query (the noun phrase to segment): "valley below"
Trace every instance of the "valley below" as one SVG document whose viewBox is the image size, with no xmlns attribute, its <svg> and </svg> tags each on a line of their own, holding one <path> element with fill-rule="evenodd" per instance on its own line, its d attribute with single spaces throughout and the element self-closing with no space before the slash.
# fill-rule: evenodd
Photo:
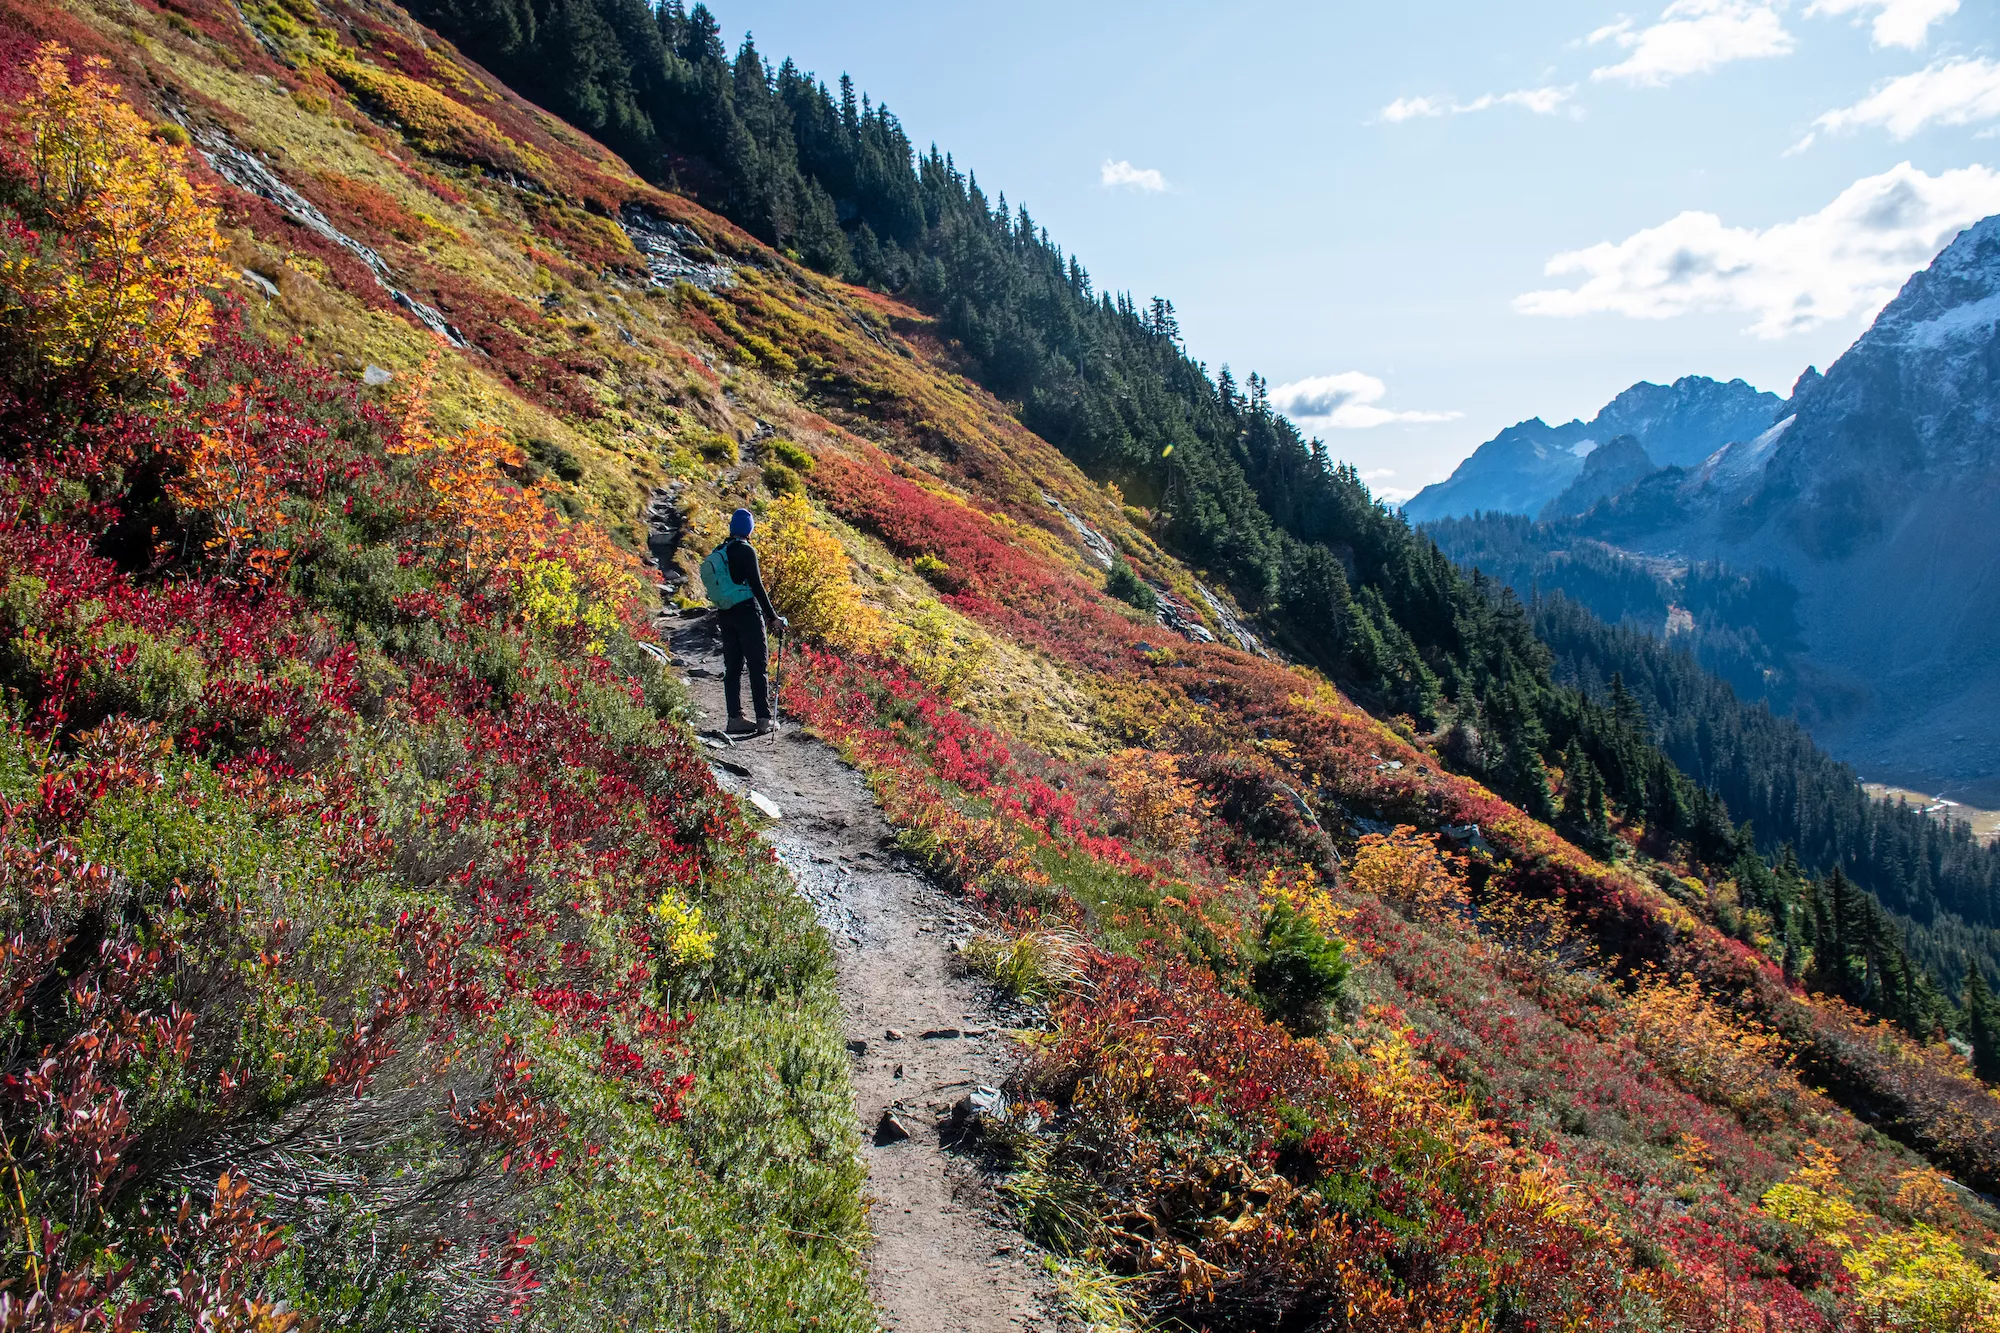
<svg viewBox="0 0 2000 1333">
<path fill-rule="evenodd" d="M 1899 801 L 1909 805 L 1936 819 L 1967 823 L 1976 838 L 1989 841 L 2000 837 L 2000 809 L 1981 808 L 1971 804 L 1950 789 L 1928 794 L 1920 790 L 1877 782 L 1864 782 L 1863 787 L 1873 799 L 1892 802 Z"/>
</svg>

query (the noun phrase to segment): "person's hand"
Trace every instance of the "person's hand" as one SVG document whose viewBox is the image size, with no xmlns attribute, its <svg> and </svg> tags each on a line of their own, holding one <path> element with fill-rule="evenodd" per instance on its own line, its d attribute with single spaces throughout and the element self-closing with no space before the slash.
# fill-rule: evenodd
<svg viewBox="0 0 2000 1333">
<path fill-rule="evenodd" d="M 789 621 L 787 617 L 781 616 L 776 618 L 779 629 L 784 630 L 789 628 Z"/>
</svg>

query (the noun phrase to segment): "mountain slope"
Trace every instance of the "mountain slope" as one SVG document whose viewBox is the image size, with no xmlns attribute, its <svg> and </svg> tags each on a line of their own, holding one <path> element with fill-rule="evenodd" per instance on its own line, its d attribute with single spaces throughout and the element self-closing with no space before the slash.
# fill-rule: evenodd
<svg viewBox="0 0 2000 1333">
<path fill-rule="evenodd" d="M 1578 419 L 1552 428 L 1536 417 L 1504 430 L 1469 456 L 1446 481 L 1427 486 L 1402 507 L 1405 515 L 1415 524 L 1484 511 L 1535 514 L 1579 475 L 1591 450 L 1624 434 L 1634 437 L 1648 456 L 1659 465 L 1693 465 L 1728 442 L 1755 437 L 1775 419 L 1783 402 L 1775 395 L 1757 391 L 1739 379 L 1724 384 L 1702 376 L 1686 376 L 1665 387 L 1644 381 L 1622 392 L 1587 424 Z"/>
<path fill-rule="evenodd" d="M 1586 513 L 1600 501 L 1620 492 L 1656 470 L 1657 465 L 1634 436 L 1621 435 L 1591 451 L 1578 475 L 1562 492 L 1543 507 L 1539 515 L 1542 522 Z"/>
<path fill-rule="evenodd" d="M 1644 487 L 1654 498 L 1597 522 L 1594 534 L 1642 551 L 1773 567 L 1799 588 L 1802 635 L 1811 660 L 1867 702 L 1815 734 L 1872 778 L 1954 790 L 1974 800 L 1993 795 L 2000 729 L 1993 721 L 2000 680 L 1990 649 L 2000 631 L 1994 594 L 2000 555 L 1994 536 L 2000 493 L 1994 489 L 1996 422 L 2000 417 L 2000 219 L 1989 219 L 1962 233 L 1928 269 L 1915 275 L 1854 346 L 1792 402 L 1788 421 L 1679 478 L 1662 476 Z"/>
<path fill-rule="evenodd" d="M 909 855 L 980 914 L 964 963 L 1040 1009 L 983 1150 L 1075 1289 L 1154 1318 L 1249 1331 L 1351 1310 L 1373 1327 L 1728 1327 L 1749 1306 L 1766 1328 L 1832 1329 L 1953 1287 L 1990 1306 L 1993 1214 L 1937 1170 L 1995 1189 L 1995 1102 L 1948 1045 L 1922 1044 L 1792 985 L 1754 927 L 1763 890 L 1690 856 L 1691 838 L 1637 800 L 1607 829 L 1602 788 L 1653 787 L 1663 813 L 1687 792 L 1614 709 L 1591 725 L 1606 765 L 1546 774 L 1528 721 L 1566 709 L 1516 611 L 1472 587 L 1274 420 L 1257 386 L 1188 385 L 1202 425 L 1150 508 L 1095 480 L 969 377 L 963 320 L 816 275 L 522 103 L 392 7 L 0 9 L 5 50 L 31 56 L 44 36 L 108 58 L 224 206 L 236 337 L 191 347 L 182 393 L 136 382 L 65 416 L 61 367 L 8 326 L 4 660 L 14 698 L 5 781 L 9 910 L 37 930 L 14 1003 L 13 1086 L 55 1090 L 4 1104 L 23 1197 L 3 1300 L 70 1301 L 73 1320 L 180 1316 L 419 1327 L 865 1328 L 856 1257 L 867 1243 L 824 949 L 738 805 L 717 793 L 631 579 L 643 542 L 675 623 L 688 573 L 738 502 L 761 508 L 776 594 L 808 644 L 788 662 L 784 702 L 863 770 Z M 1170 550 L 1210 551 L 1233 585 L 1284 574 L 1261 602 L 1300 641 L 1317 632 L 1423 700 L 1419 632 L 1462 709 L 1447 732 L 1374 718 L 1317 674 L 1256 653 L 1227 594 Z M 1081 323 L 1169 375 L 1189 374 L 1163 320 L 1111 304 Z M 945 175 L 950 226 L 1043 264 L 1035 235 Z M 159 854 L 122 789 L 164 772 L 151 813 L 248 810 Z M 36 886 L 106 864 L 125 898 L 87 922 L 44 911 Z M 1604 843 L 1594 856 L 1452 766 L 1485 763 Z M 87 1139 L 48 1116 L 117 1105 L 137 1097 L 130 1139 Z M 1152 615 L 1108 594 L 1107 559 L 1172 599 Z M 9 169 L 9 205 L 60 236 L 65 223 Z M 1223 544 L 1225 501 L 1264 515 L 1250 550 Z M 335 871 L 308 875 L 294 858 L 333 828 Z M 1877 1281 L 1849 1270 L 1900 1253 L 1928 1266 Z M 170 731 L 192 777 L 123 727 Z M 161 939 L 182 941 L 184 966 L 137 977 Z M 395 1189 L 407 1182 L 468 1190 L 429 1210 Z M 105 1046 L 128 1062 L 117 1091 L 83 1056 Z M 378 1137 L 297 1135 L 362 1114 Z M 41 114 L 9 83 L 9 124 Z M 172 1039 L 197 1010 L 208 1041 Z"/>
</svg>

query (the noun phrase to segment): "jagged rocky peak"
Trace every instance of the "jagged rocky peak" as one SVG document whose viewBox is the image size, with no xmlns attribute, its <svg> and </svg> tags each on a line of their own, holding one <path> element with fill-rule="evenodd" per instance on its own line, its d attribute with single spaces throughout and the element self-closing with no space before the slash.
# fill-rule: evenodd
<svg viewBox="0 0 2000 1333">
<path fill-rule="evenodd" d="M 2000 317 L 2000 214 L 1968 227 L 1925 269 L 1915 273 L 1895 299 L 1883 311 L 1857 348 L 1875 338 L 1949 342 L 1986 341 Z"/>
<path fill-rule="evenodd" d="M 1404 513 L 1415 523 L 1481 511 L 1536 514 L 1582 474 L 1586 459 L 1608 441 L 1629 434 L 1657 466 L 1693 466 L 1730 442 L 1758 437 L 1780 413 L 1785 401 L 1738 378 L 1725 382 L 1702 376 L 1685 376 L 1667 385 L 1642 381 L 1623 391 L 1587 423 L 1579 419 L 1552 428 L 1536 417 L 1507 428 L 1474 452 L 1446 481 L 1426 488 L 1404 506 Z"/>
<path fill-rule="evenodd" d="M 1617 434 L 1632 435 L 1658 466 L 1688 466 L 1698 463 L 1726 443 L 1754 437 L 1770 425 L 1785 401 L 1774 394 L 1760 391 L 1740 378 L 1724 382 L 1703 376 L 1684 376 L 1667 387 L 1642 381 L 1616 396 L 1590 425 L 1601 439 Z"/>
<path fill-rule="evenodd" d="M 1966 228 L 1926 269 L 1916 273 L 1856 343 L 1819 377 L 1808 372 L 1794 393 L 1798 420 L 1772 455 L 1763 477 L 1762 507 L 1783 517 L 1794 538 L 1813 556 L 1844 554 L 1897 526 L 1899 512 L 1922 493 L 1953 489 L 1962 481 L 1986 478 L 2000 453 L 2000 215 Z"/>
</svg>

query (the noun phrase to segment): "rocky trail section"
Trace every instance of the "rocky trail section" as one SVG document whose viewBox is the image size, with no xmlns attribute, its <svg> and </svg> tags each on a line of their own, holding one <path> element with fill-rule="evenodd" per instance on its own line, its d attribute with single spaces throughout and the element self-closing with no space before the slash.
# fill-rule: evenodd
<svg viewBox="0 0 2000 1333">
<path fill-rule="evenodd" d="M 847 1017 L 857 1145 L 867 1164 L 874 1247 L 870 1257 L 871 1290 L 885 1330 L 895 1333 L 998 1333 L 1002 1330 L 1070 1331 L 1039 1253 L 1010 1226 L 977 1159 L 952 1149 L 952 1107 L 1003 1079 L 1009 1064 L 1005 1031 L 1023 1018 L 996 1005 L 992 988 L 953 969 L 955 946 L 975 928 L 972 912 L 907 865 L 863 778 L 822 742 L 790 729 L 734 744 L 704 730 L 718 781 L 774 818 L 766 835 L 836 945 L 841 1001 Z M 719 728 L 725 718 L 719 645 L 710 615 L 668 622 L 673 661 L 685 673 L 700 728 Z"/>
</svg>

